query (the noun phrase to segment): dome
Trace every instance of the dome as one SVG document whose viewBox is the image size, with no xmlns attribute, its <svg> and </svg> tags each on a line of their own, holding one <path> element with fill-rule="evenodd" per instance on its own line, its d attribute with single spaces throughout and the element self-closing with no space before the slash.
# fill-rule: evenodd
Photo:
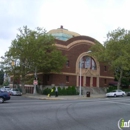
<svg viewBox="0 0 130 130">
<path fill-rule="evenodd" d="M 73 37 L 80 36 L 80 34 L 70 31 L 68 31 L 68 30 L 63 28 L 63 26 L 59 27 L 61 28 L 51 30 L 47 33 L 50 34 L 55 37 L 55 38 L 63 41 L 67 41 L 69 39 Z"/>
</svg>

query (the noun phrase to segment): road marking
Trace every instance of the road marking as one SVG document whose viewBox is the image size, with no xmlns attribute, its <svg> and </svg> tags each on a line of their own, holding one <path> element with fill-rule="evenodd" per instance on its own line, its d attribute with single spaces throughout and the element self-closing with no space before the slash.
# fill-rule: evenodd
<svg viewBox="0 0 130 130">
<path fill-rule="evenodd" d="M 105 102 L 114 103 L 124 105 L 130 105 L 129 103 L 124 103 L 113 101 L 102 101 Z M 128 101 L 126 100 L 118 100 L 121 101 Z"/>
</svg>

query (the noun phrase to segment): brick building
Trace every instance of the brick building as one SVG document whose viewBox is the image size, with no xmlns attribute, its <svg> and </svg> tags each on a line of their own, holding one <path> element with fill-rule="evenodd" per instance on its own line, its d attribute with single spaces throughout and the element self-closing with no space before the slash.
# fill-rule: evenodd
<svg viewBox="0 0 130 130">
<path fill-rule="evenodd" d="M 43 78 L 43 84 L 46 85 L 53 85 L 51 84 L 58 85 L 63 85 L 68 86 L 72 85 L 76 86 L 80 86 L 80 80 L 81 82 L 81 86 L 86 87 L 104 87 L 108 86 L 109 82 L 113 81 L 114 77 L 112 71 L 111 73 L 107 65 L 100 63 L 93 57 L 90 56 L 90 47 L 96 44 L 96 40 L 93 38 L 86 36 L 81 36 L 80 34 L 73 32 L 69 31 L 61 26 L 60 28 L 49 31 L 48 34 L 50 34 L 54 36 L 56 40 L 56 45 L 58 49 L 62 51 L 63 55 L 65 55 L 68 59 L 66 64 L 62 70 L 62 73 L 44 75 L 42 78 Z M 81 70 L 80 68 L 81 65 Z"/>
</svg>

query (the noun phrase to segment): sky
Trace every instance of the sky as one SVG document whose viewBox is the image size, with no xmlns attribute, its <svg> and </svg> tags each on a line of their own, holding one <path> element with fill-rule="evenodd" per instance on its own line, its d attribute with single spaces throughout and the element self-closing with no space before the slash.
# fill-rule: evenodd
<svg viewBox="0 0 130 130">
<path fill-rule="evenodd" d="M 123 28 L 127 30 L 130 30 L 130 19 L 129 15 L 130 11 L 129 4 L 130 6 L 130 0 L 0 0 L 0 57 L 4 56 L 5 52 L 9 50 L 9 48 L 11 45 L 12 40 L 14 40 L 19 32 L 18 30 L 19 28 L 23 28 L 23 26 L 27 26 L 29 29 L 34 30 L 38 27 L 41 27 L 49 31 L 52 29 L 58 29 L 62 24 L 64 28 L 70 30 L 68 31 L 73 31 L 79 33 L 80 35 L 84 35 L 89 36 L 97 40 L 101 43 L 103 44 L 106 39 L 106 37 L 107 33 L 112 31 L 118 28 Z"/>
</svg>

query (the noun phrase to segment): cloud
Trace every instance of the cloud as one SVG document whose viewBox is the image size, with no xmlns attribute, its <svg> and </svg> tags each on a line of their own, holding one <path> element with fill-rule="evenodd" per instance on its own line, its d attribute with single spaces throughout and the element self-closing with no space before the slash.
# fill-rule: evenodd
<svg viewBox="0 0 130 130">
<path fill-rule="evenodd" d="M 102 0 L 104 1 L 98 0 L 9 0 L 0 0 L 0 6 L 1 4 L 0 13 L 1 22 L 0 27 L 0 42 L 1 46 L 0 55 L 4 55 L 4 50 L 7 51 L 9 46 L 11 45 L 11 41 L 16 38 L 16 34 L 18 33 L 18 28 L 22 27 L 26 25 L 31 29 L 35 29 L 37 27 L 42 27 L 49 31 L 49 30 L 58 28 L 62 25 L 67 29 L 71 31 L 74 31 L 82 35 L 86 35 L 92 37 L 96 39 L 102 43 L 105 41 L 107 33 L 119 27 L 124 28 L 129 30 L 130 28 L 130 20 L 129 16 L 130 8 L 129 9 L 130 1 L 128 0 Z"/>
<path fill-rule="evenodd" d="M 16 34 L 18 33 L 18 28 L 22 27 L 26 25 L 30 28 L 34 29 L 34 28 L 38 26 L 37 21 L 38 21 L 37 16 L 37 15 L 39 11 L 40 3 L 36 0 L 10 0 L 12 1 L 6 0 L 0 0 L 0 6 L 1 4 L 0 13 L 1 22 L 0 27 L 0 43 L 2 46 L 1 45 L 0 55 L 4 55 L 4 51 L 7 51 L 10 45 L 11 45 L 11 41 L 16 38 Z"/>
<path fill-rule="evenodd" d="M 129 6 L 129 1 L 121 0 L 106 0 L 102 1 L 96 0 L 92 1 L 92 0 L 54 0 L 49 0 L 43 4 L 38 16 L 39 20 L 39 25 L 44 27 L 48 30 L 60 27 L 60 25 L 62 25 L 66 28 L 72 31 L 78 32 L 82 35 L 87 35 L 97 39 L 98 40 L 99 40 L 102 44 L 105 39 L 104 38 L 108 32 L 115 29 L 119 27 L 128 27 L 128 23 L 126 20 L 126 22 L 123 20 L 127 18 L 124 14 L 129 10 L 128 4 Z M 125 23 L 125 26 L 123 26 L 124 24 L 122 23 Z"/>
</svg>

